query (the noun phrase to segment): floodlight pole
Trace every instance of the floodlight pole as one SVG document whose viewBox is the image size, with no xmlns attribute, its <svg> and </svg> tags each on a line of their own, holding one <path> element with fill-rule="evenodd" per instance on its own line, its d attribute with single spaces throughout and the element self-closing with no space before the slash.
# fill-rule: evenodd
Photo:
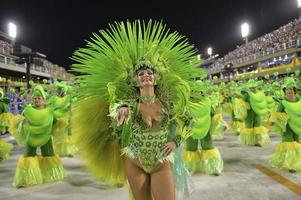
<svg viewBox="0 0 301 200">
<path fill-rule="evenodd" d="M 244 38 L 245 42 L 246 47 L 248 44 L 248 37 L 246 37 Z"/>
<path fill-rule="evenodd" d="M 26 58 L 26 77 L 27 89 L 30 89 L 31 87 L 29 81 L 30 83 L 31 77 L 31 64 L 32 56 L 30 55 L 29 55 L 27 60 Z"/>
<path fill-rule="evenodd" d="M 301 0 L 298 0 L 298 16 L 300 20 L 301 18 Z"/>
</svg>

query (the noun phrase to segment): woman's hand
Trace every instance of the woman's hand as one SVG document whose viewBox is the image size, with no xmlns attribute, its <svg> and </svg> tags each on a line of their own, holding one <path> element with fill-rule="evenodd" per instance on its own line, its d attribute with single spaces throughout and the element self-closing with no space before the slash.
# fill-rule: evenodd
<svg viewBox="0 0 301 200">
<path fill-rule="evenodd" d="M 28 120 L 24 117 L 25 118 L 21 118 L 17 120 L 17 124 L 21 123 L 24 124 L 28 122 Z"/>
<path fill-rule="evenodd" d="M 117 126 L 119 126 L 125 123 L 128 123 L 131 117 L 131 114 L 128 107 L 122 107 L 118 109 L 117 114 Z"/>
<path fill-rule="evenodd" d="M 174 141 L 170 141 L 169 143 L 168 141 L 162 149 L 162 151 L 163 151 L 165 155 L 169 155 L 170 153 L 176 149 L 176 143 Z"/>
</svg>

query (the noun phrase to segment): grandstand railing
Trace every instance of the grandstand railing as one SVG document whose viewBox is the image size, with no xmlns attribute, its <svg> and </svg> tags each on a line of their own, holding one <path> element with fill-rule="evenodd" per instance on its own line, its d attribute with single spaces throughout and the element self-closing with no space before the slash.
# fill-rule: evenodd
<svg viewBox="0 0 301 200">
<path fill-rule="evenodd" d="M 274 48 L 268 48 L 267 50 L 259 52 L 240 58 L 232 60 L 226 62 L 226 64 L 231 63 L 232 63 L 233 66 L 248 62 L 258 59 L 258 58 L 273 54 L 281 51 L 293 48 L 296 48 L 301 46 L 301 36 L 299 36 L 299 38 L 295 40 L 289 41 L 289 42 L 276 45 Z M 207 73 L 210 74 L 219 73 L 224 66 L 223 64 L 218 63 L 214 63 L 207 69 Z"/>
<path fill-rule="evenodd" d="M 68 77 L 67 73 L 63 70 L 57 70 L 51 69 L 51 67 L 40 66 L 33 64 L 32 63 L 30 67 L 33 72 L 39 72 L 39 73 L 35 75 L 41 74 L 39 75 L 43 76 L 42 73 L 46 74 L 50 77 L 57 78 L 61 79 L 62 77 L 64 79 Z M 7 65 L 11 65 L 20 69 L 21 70 L 16 70 L 19 71 L 25 72 L 26 66 L 26 64 L 16 64 L 15 62 L 16 56 L 8 55 L 0 53 L 0 63 Z"/>
<path fill-rule="evenodd" d="M 5 55 L 0 53 L 0 62 L 4 64 L 8 64 L 13 65 L 17 67 L 24 68 L 26 67 L 25 64 L 19 65 L 21 64 L 16 64 L 14 60 L 18 57 Z"/>
</svg>

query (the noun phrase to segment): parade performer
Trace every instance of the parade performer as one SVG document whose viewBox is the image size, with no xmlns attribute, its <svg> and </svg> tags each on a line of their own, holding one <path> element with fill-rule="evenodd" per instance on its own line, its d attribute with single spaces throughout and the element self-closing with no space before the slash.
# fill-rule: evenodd
<svg viewBox="0 0 301 200">
<path fill-rule="evenodd" d="M 267 106 L 269 113 L 276 112 L 278 108 L 277 104 L 273 97 L 274 95 L 275 97 L 273 90 L 273 86 L 271 84 L 267 83 L 266 84 L 264 88 L 264 91 L 266 96 L 267 104 Z"/>
<path fill-rule="evenodd" d="M 78 151 L 77 147 L 73 144 L 71 140 L 70 129 L 71 105 L 71 96 L 67 94 L 68 90 L 68 86 L 64 83 L 59 83 L 55 86 L 57 86 L 57 94 L 51 97 L 50 102 L 54 109 L 54 118 L 55 120 L 53 128 L 53 137 L 54 149 L 55 153 L 62 157 L 72 157 Z"/>
<path fill-rule="evenodd" d="M 212 117 L 212 121 L 213 121 L 211 129 L 214 129 L 214 131 L 211 131 L 211 136 L 213 140 L 223 140 L 224 136 L 224 134 L 228 128 L 228 124 L 226 122 L 223 118 L 223 113 L 222 104 L 224 100 L 224 97 L 220 94 L 218 86 L 213 84 L 209 82 L 208 85 L 205 85 L 208 89 L 206 93 L 208 95 L 212 105 L 212 109 L 214 110 L 214 114 Z"/>
<path fill-rule="evenodd" d="M 229 83 L 220 88 L 220 94 L 222 97 L 222 101 L 221 103 L 222 107 L 222 111 L 224 115 L 228 115 L 231 116 L 232 111 L 231 94 L 231 85 L 234 83 L 232 82 L 230 83 Z"/>
<path fill-rule="evenodd" d="M 4 134 L 8 131 L 9 127 L 9 122 L 11 118 L 11 114 L 8 112 L 10 100 L 6 98 L 5 98 L 3 89 L 1 87 L 0 89 L 0 134 Z"/>
<path fill-rule="evenodd" d="M 245 127 L 240 131 L 239 139 L 240 143 L 252 146 L 262 146 L 270 142 L 270 138 L 268 134 L 268 130 L 263 124 L 263 120 L 267 118 L 268 114 L 267 102 L 265 94 L 257 89 L 259 86 L 259 82 L 253 79 L 250 79 L 247 84 L 248 90 L 242 90 L 242 93 L 244 101 L 249 102 L 250 108 L 247 113 L 247 116 L 245 120 Z"/>
<path fill-rule="evenodd" d="M 115 185 L 124 185 L 128 180 L 134 199 L 163 199 L 168 200 L 188 198 L 186 177 L 187 172 L 182 159 L 181 144 L 188 135 L 185 126 L 188 122 L 178 119 L 188 104 L 190 93 L 188 81 L 201 71 L 194 67 L 199 64 L 194 47 L 188 43 L 185 37 L 165 29 L 165 24 L 150 21 L 147 23 L 137 20 L 133 22 L 122 22 L 112 25 L 105 31 L 101 31 L 99 35 L 95 34 L 87 48 L 83 48 L 76 51 L 73 58 L 78 63 L 73 65 L 73 70 L 85 74 L 78 77 L 78 81 L 81 86 L 78 91 L 80 95 L 73 108 L 72 129 L 81 153 L 91 171 L 100 179 Z"/>
<path fill-rule="evenodd" d="M 4 96 L 4 92 L 2 88 L 0 88 L 0 128 L 1 134 L 3 134 L 8 131 L 9 121 L 10 116 L 8 113 L 8 108 L 9 100 L 5 99 Z M 8 158 L 8 157 L 10 153 L 13 148 L 13 145 L 7 142 L 3 139 L 0 139 L 0 161 Z"/>
<path fill-rule="evenodd" d="M 229 124 L 233 133 L 238 136 L 245 127 L 244 119 L 245 120 L 247 116 L 247 113 L 250 108 L 249 104 L 242 99 L 241 88 L 238 87 L 234 89 L 234 92 L 232 92 L 231 102 L 232 106 L 231 116 L 232 118 L 230 123 Z"/>
<path fill-rule="evenodd" d="M 273 86 L 272 84 L 266 83 L 264 89 L 267 101 L 267 105 L 269 116 L 267 127 L 271 132 L 275 132 L 277 133 L 282 130 L 278 130 L 280 127 L 281 129 L 285 128 L 286 124 L 286 114 L 282 112 L 279 112 L 279 103 L 274 99 L 284 98 L 279 96 L 280 92 L 279 94 L 278 90 L 275 83 Z M 281 118 L 284 120 L 279 120 Z"/>
<path fill-rule="evenodd" d="M 287 77 L 285 80 L 283 87 L 283 90 L 285 94 L 285 98 L 281 100 L 277 99 L 280 104 L 280 112 L 286 113 L 287 117 L 282 117 L 284 116 L 278 118 L 279 121 L 286 122 L 284 128 L 278 128 L 278 132 L 282 137 L 282 142 L 276 146 L 276 148 L 272 156 L 270 157 L 269 162 L 272 166 L 277 168 L 289 170 L 290 172 L 301 171 L 301 145 L 299 141 L 299 137 L 301 136 L 301 101 L 296 95 L 296 84 L 293 78 Z M 282 123 L 276 123 L 280 125 L 284 123 Z"/>
<path fill-rule="evenodd" d="M 34 105 L 27 105 L 23 112 L 24 118 L 21 125 L 21 132 L 17 133 L 16 140 L 21 144 L 25 146 L 24 154 L 19 159 L 16 170 L 13 185 L 18 188 L 22 187 L 26 187 L 39 184 L 62 180 L 64 177 L 64 170 L 59 156 L 55 155 L 54 152 L 52 142 L 52 129 L 54 116 L 52 107 L 46 105 L 46 94 L 42 86 L 38 85 L 33 89 Z M 36 152 L 40 147 L 42 155 L 38 156 Z"/>
<path fill-rule="evenodd" d="M 212 127 L 217 127 L 217 125 L 212 125 L 215 123 L 220 123 L 213 120 L 214 112 L 211 101 L 208 97 L 205 90 L 207 89 L 203 83 L 198 80 L 192 87 L 192 95 L 190 99 L 189 105 L 189 109 L 194 119 L 194 124 L 192 128 L 192 135 L 187 139 L 185 151 L 183 155 L 184 160 L 187 167 L 191 173 L 203 172 L 212 175 L 218 175 L 222 172 L 223 168 L 223 161 L 220 154 L 219 149 L 213 146 L 212 135 L 215 130 L 212 130 Z M 203 149 L 199 150 L 199 142 L 202 148 Z"/>
</svg>

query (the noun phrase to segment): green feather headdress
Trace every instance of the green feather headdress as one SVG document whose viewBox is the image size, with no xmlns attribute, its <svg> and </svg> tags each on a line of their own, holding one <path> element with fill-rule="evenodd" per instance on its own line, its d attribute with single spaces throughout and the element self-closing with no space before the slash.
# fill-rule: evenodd
<svg viewBox="0 0 301 200">
<path fill-rule="evenodd" d="M 196 54 L 197 51 L 193 45 L 189 44 L 187 38 L 181 35 L 177 32 L 172 32 L 161 22 L 151 20 L 147 23 L 143 21 L 137 20 L 133 22 L 117 22 L 109 25 L 109 29 L 101 30 L 98 34 L 94 33 L 90 41 L 87 41 L 87 47 L 78 49 L 71 58 L 78 63 L 72 65 L 72 70 L 84 74 L 78 77 L 76 81 L 85 86 L 80 88 L 86 96 L 96 95 L 97 94 L 101 96 L 106 100 L 110 99 L 110 95 L 108 91 L 108 85 L 117 85 L 122 88 L 123 92 L 130 91 L 129 87 L 135 86 L 135 71 L 143 65 L 149 66 L 157 72 L 160 78 L 158 84 L 164 85 L 167 77 L 178 76 L 173 80 L 191 81 L 193 78 L 203 76 L 204 71 L 196 68 L 200 63 Z M 161 78 L 162 74 L 166 78 Z M 127 83 L 122 85 L 122 82 Z"/>
<path fill-rule="evenodd" d="M 33 80 L 29 80 L 29 85 L 33 86 L 34 85 L 34 81 Z"/>
<path fill-rule="evenodd" d="M 286 77 L 283 84 L 283 88 L 294 88 L 295 87 L 296 89 L 296 83 L 293 77 Z"/>
<path fill-rule="evenodd" d="M 33 90 L 33 96 L 35 97 L 36 96 L 40 96 L 44 98 L 42 99 L 47 99 L 47 94 L 44 89 L 41 85 L 37 85 Z"/>
<path fill-rule="evenodd" d="M 247 87 L 250 88 L 255 88 L 259 86 L 260 84 L 260 82 L 254 79 L 249 79 L 247 83 Z"/>
</svg>

